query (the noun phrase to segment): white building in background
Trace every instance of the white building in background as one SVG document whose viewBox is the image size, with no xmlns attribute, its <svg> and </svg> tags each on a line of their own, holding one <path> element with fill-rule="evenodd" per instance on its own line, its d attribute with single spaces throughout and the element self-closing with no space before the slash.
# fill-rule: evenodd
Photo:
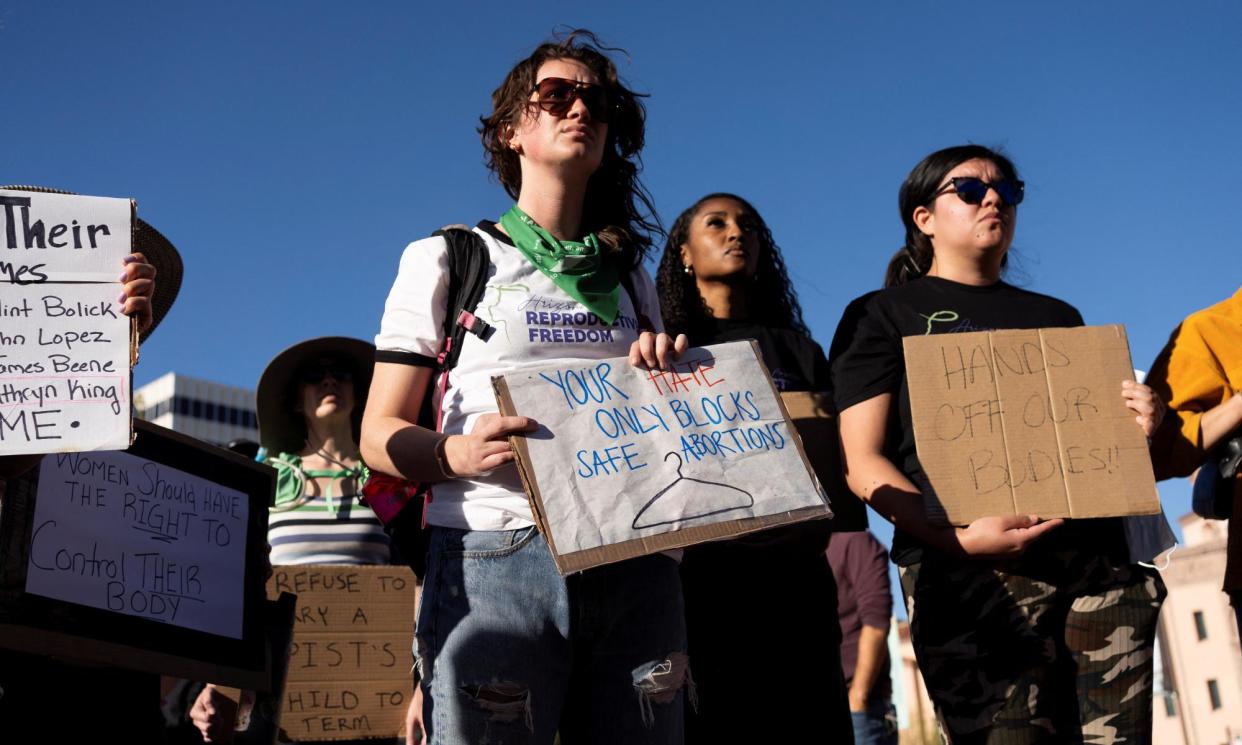
<svg viewBox="0 0 1242 745">
<path fill-rule="evenodd" d="M 1179 520 L 1186 544 L 1174 551 L 1162 574 L 1169 591 L 1161 612 L 1159 635 L 1161 655 L 1153 720 L 1153 741 L 1162 745 L 1233 745 L 1242 741 L 1242 653 L 1234 613 L 1221 587 L 1225 567 L 1228 521 L 1206 521 L 1190 513 Z"/>
<path fill-rule="evenodd" d="M 153 423 L 214 444 L 223 445 L 234 439 L 258 440 L 255 393 L 250 390 L 170 372 L 135 390 L 133 397 L 136 416 Z"/>
</svg>

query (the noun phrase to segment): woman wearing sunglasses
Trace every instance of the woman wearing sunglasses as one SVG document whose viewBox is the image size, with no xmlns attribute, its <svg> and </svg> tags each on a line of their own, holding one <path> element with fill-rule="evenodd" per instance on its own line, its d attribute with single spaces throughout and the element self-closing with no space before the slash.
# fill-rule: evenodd
<svg viewBox="0 0 1242 745">
<path fill-rule="evenodd" d="M 825 554 L 831 524 L 822 520 L 766 531 L 736 540 L 706 543 L 687 549 L 682 569 L 689 641 L 700 705 L 687 713 L 687 743 L 798 741 L 812 731 L 824 742 L 847 743 L 853 740 L 841 670 L 836 586 Z M 684 333 L 695 346 L 747 339 L 756 339 L 777 387 L 783 391 L 826 391 L 830 387 L 828 364 L 819 345 L 811 339 L 772 233 L 753 206 L 735 194 L 708 194 L 681 213 L 672 226 L 657 276 L 662 314 L 670 333 Z M 739 644 L 762 651 L 762 676 L 772 684 L 750 685 L 739 673 Z M 746 606 L 762 610 L 737 618 L 739 588 L 746 588 Z M 739 633 L 752 641 L 739 643 Z"/>
<path fill-rule="evenodd" d="M 954 743 L 1151 742 L 1152 652 L 1158 610 L 1166 591 L 1156 571 L 1130 562 L 1121 519 L 1043 520 L 1035 515 L 982 518 L 965 527 L 942 527 L 926 522 L 922 494 L 931 488 L 916 456 L 902 346 L 903 336 L 986 330 L 1081 326 L 1079 311 L 1065 302 L 1014 287 L 1002 279 L 1024 189 L 1009 158 L 973 144 L 934 152 L 916 166 L 900 189 L 899 205 L 907 239 L 889 265 L 884 289 L 858 299 L 847 308 L 833 345 L 832 373 L 847 480 L 852 489 L 895 526 L 892 555 L 899 567 L 917 657 L 940 721 Z M 1149 436 L 1161 419 L 1162 405 L 1148 387 L 1125 381 L 1116 390 Z"/>
<path fill-rule="evenodd" d="M 483 221 L 474 230 L 491 257 L 487 287 L 475 313 L 495 330 L 488 335 L 467 334 L 446 387 L 432 372 L 441 347 L 447 294 L 446 241 L 436 236 L 407 246 L 377 336 L 377 363 L 363 430 L 363 454 L 372 468 L 417 482 L 435 482 L 424 514 L 432 532 L 417 626 L 417 665 L 425 703 L 409 730 L 424 729 L 431 743 L 520 742 L 561 743 L 677 743 L 682 737 L 682 686 L 688 675 L 678 563 L 667 555 L 649 555 L 561 577 L 537 528 L 507 438 L 536 428 L 528 417 L 498 415 L 490 377 L 525 365 L 623 356 L 660 367 L 686 345 L 640 329 L 646 319 L 660 319 L 653 284 L 641 267 L 653 228 L 651 204 L 637 177 L 646 114 L 636 95 L 619 82 L 615 66 L 589 32 L 577 32 L 542 45 L 510 71 L 493 96 L 493 112 L 482 120 L 481 134 L 488 164 L 516 203 L 497 222 Z M 435 396 L 443 412 L 440 432 L 416 426 L 424 396 Z"/>
</svg>

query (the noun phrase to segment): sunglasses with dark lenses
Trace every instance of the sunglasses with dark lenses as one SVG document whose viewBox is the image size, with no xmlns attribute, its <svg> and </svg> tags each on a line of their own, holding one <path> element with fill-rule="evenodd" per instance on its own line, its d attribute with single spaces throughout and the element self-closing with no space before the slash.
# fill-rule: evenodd
<svg viewBox="0 0 1242 745">
<path fill-rule="evenodd" d="M 346 365 L 330 365 L 312 366 L 303 368 L 298 372 L 298 377 L 301 382 L 312 385 L 322 383 L 329 374 L 338 382 L 351 382 L 353 378 L 353 371 Z"/>
<path fill-rule="evenodd" d="M 580 99 L 586 107 L 592 119 L 601 122 L 607 122 L 611 108 L 607 93 L 603 86 L 555 77 L 548 77 L 538 82 L 533 92 L 539 96 L 533 103 L 556 117 L 564 117 L 572 106 L 575 99 Z"/>
<path fill-rule="evenodd" d="M 976 177 L 956 177 L 951 179 L 949 184 L 942 188 L 934 195 L 933 199 L 951 191 L 956 193 L 963 202 L 973 205 L 981 204 L 989 189 L 995 190 L 1003 203 L 1007 206 L 1013 207 L 1018 205 L 1024 200 L 1024 182 L 1020 180 L 1004 179 L 994 183 L 990 183 Z"/>
</svg>

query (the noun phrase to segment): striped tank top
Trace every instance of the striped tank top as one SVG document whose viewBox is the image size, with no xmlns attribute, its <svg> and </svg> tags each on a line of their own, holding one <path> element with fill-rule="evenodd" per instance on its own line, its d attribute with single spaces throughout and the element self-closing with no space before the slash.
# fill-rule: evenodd
<svg viewBox="0 0 1242 745">
<path fill-rule="evenodd" d="M 321 564 L 387 564 L 390 560 L 389 540 L 373 510 L 359 502 L 359 494 L 335 495 L 333 486 L 351 479 L 356 489 L 366 480 L 366 466 L 336 470 L 303 470 L 300 456 L 282 453 L 262 460 L 277 469 L 276 505 L 269 514 L 268 540 L 271 545 L 271 561 L 272 565 Z M 325 494 L 308 496 L 307 491 L 314 478 L 332 478 Z"/>
</svg>

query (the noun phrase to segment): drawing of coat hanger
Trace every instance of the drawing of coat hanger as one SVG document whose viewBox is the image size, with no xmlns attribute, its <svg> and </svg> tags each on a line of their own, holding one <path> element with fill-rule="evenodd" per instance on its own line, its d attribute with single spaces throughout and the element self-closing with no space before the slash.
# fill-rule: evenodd
<svg viewBox="0 0 1242 745">
<path fill-rule="evenodd" d="M 632 523 L 632 528 L 636 530 L 668 525 L 680 522 L 704 518 L 736 510 L 752 507 L 755 503 L 754 497 L 748 492 L 732 485 L 683 476 L 681 470 L 683 463 L 680 455 L 674 451 L 669 451 L 663 461 L 668 462 L 670 458 L 675 458 L 677 462 L 676 468 L 677 478 L 669 484 L 658 491 L 637 513 Z M 747 503 L 711 509 L 693 514 L 680 514 L 665 520 L 642 522 L 644 515 L 650 508 L 684 481 L 711 487 L 707 501 L 714 502 L 713 496 L 718 497 L 724 495 L 726 491 L 739 493 L 745 497 Z M 688 505 L 691 500 L 702 501 L 702 497 L 697 493 L 683 502 Z M 729 495 L 733 500 L 738 498 L 734 495 Z"/>
</svg>

